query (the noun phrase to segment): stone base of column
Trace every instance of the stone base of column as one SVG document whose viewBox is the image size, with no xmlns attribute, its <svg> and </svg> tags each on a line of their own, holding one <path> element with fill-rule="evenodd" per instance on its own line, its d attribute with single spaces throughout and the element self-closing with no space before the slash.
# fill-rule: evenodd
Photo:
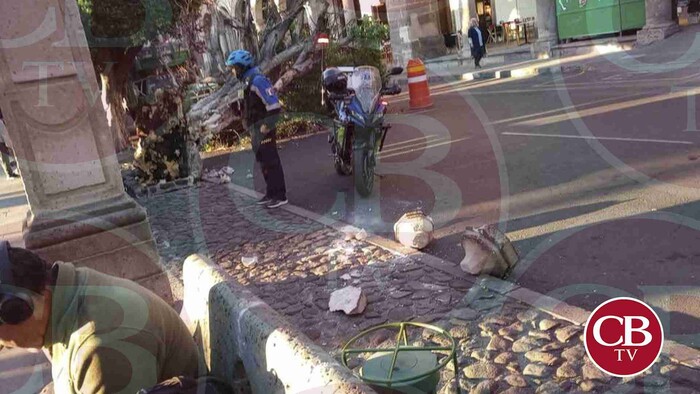
<svg viewBox="0 0 700 394">
<path fill-rule="evenodd" d="M 30 216 L 25 223 L 24 234 L 25 245 L 48 261 L 61 261 L 70 262 L 78 266 L 85 266 L 107 274 L 132 280 L 141 284 L 172 304 L 174 297 L 168 278 L 161 263 L 146 214 L 146 210 L 125 194 L 124 196 L 82 206 L 70 210 Z"/>
<path fill-rule="evenodd" d="M 557 45 L 557 38 L 554 36 L 550 36 L 548 37 L 543 37 L 539 38 L 532 44 L 531 49 L 532 56 L 536 59 L 549 58 L 553 57 L 553 47 Z"/>
<path fill-rule="evenodd" d="M 679 26 L 675 23 L 671 22 L 663 25 L 653 26 L 646 26 L 641 30 L 637 32 L 637 43 L 640 45 L 648 45 L 658 41 L 660 41 L 674 34 L 680 30 Z"/>
</svg>

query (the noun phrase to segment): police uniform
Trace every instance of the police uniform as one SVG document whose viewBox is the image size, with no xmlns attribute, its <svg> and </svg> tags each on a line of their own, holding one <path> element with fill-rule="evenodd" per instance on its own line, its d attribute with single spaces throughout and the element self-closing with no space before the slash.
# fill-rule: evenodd
<svg viewBox="0 0 700 394">
<path fill-rule="evenodd" d="M 256 67 L 244 72 L 243 79 L 245 86 L 243 100 L 243 125 L 250 133 L 256 160 L 260 163 L 263 175 L 267 186 L 266 197 L 281 201 L 286 200 L 286 189 L 283 170 L 276 144 L 276 126 L 281 110 L 279 99 L 269 79 Z M 261 129 L 264 124 L 269 132 L 263 135 Z"/>
</svg>

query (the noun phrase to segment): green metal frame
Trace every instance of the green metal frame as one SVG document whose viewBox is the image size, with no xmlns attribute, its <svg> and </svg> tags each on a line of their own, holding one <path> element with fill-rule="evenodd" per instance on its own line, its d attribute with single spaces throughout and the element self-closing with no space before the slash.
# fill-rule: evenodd
<svg viewBox="0 0 700 394">
<path fill-rule="evenodd" d="M 396 345 L 393 351 L 391 367 L 388 374 L 387 379 L 375 379 L 358 376 L 364 381 L 377 384 L 384 385 L 389 388 L 393 385 L 409 382 L 427 377 L 442 369 L 451 361 L 453 362 L 455 374 L 455 387 L 457 393 L 461 393 L 458 375 L 458 363 L 456 353 L 457 344 L 452 336 L 446 331 L 438 327 L 422 323 L 412 322 L 397 322 L 384 324 L 370 328 L 360 333 L 348 341 L 343 348 L 341 352 L 341 359 L 344 366 L 350 368 L 347 363 L 347 357 L 349 354 L 372 353 L 387 353 L 392 351 L 391 348 L 351 348 L 351 346 L 361 338 L 378 330 L 390 328 L 399 328 L 399 332 L 396 339 Z M 418 375 L 396 380 L 392 380 L 395 365 L 399 352 L 404 352 L 407 351 L 448 351 L 451 353 L 434 368 L 427 372 Z M 421 328 L 436 332 L 451 342 L 452 346 L 448 347 L 431 346 L 427 347 L 414 347 L 408 345 L 407 326 L 412 326 Z M 400 344 L 403 340 L 403 346 Z"/>
<path fill-rule="evenodd" d="M 646 24 L 645 0 L 589 0 L 585 3 L 581 3 L 580 0 L 556 0 L 556 10 L 559 39 L 591 37 L 606 34 L 641 28 Z"/>
</svg>

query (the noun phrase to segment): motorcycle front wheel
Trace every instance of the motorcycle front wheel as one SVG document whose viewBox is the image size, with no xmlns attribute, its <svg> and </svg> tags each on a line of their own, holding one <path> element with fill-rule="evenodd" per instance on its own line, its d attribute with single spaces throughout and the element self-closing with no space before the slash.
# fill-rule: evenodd
<svg viewBox="0 0 700 394">
<path fill-rule="evenodd" d="M 362 150 L 354 151 L 353 164 L 354 181 L 356 189 L 362 197 L 367 197 L 372 194 L 374 179 L 374 167 L 371 161 L 370 152 L 364 149 Z"/>
</svg>

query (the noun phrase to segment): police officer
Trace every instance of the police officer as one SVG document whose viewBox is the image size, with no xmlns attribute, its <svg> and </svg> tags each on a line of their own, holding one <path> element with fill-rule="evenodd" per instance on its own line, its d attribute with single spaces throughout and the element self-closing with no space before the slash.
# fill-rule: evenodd
<svg viewBox="0 0 700 394">
<path fill-rule="evenodd" d="M 262 171 L 266 184 L 266 195 L 256 203 L 271 208 L 276 208 L 288 203 L 283 169 L 276 145 L 276 124 L 281 110 L 281 106 L 275 90 L 267 77 L 263 75 L 255 65 L 253 57 L 248 51 L 242 50 L 231 51 L 225 65 L 230 68 L 232 72 L 244 85 L 242 104 L 242 114 L 243 126 L 250 132 L 256 160 L 260 163 Z"/>
</svg>

